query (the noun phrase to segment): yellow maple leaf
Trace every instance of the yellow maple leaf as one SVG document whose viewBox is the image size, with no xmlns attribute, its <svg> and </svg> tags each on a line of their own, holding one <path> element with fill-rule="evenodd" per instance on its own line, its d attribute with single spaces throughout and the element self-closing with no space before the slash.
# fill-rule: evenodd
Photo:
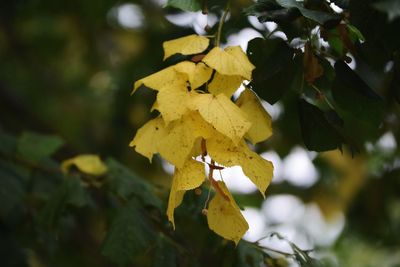
<svg viewBox="0 0 400 267">
<path fill-rule="evenodd" d="M 181 204 L 185 191 L 197 188 L 203 183 L 205 179 L 205 175 L 204 164 L 196 161 L 192 159 L 188 159 L 185 163 L 182 168 L 175 168 L 169 199 L 167 211 L 167 215 L 169 220 L 173 225 L 175 230 L 174 216 L 174 212 L 175 208 Z"/>
<path fill-rule="evenodd" d="M 228 190 L 224 182 L 218 181 L 218 185 L 224 194 L 223 195 L 217 191 L 214 197 L 210 202 L 208 207 L 207 218 L 209 228 L 218 234 L 226 239 L 234 241 L 236 246 L 249 227 L 248 224 L 243 216 L 240 211 L 240 210 L 232 196 Z"/>
<path fill-rule="evenodd" d="M 185 73 L 188 77 L 191 89 L 193 90 L 196 89 L 201 86 L 209 80 L 212 74 L 212 69 L 207 66 L 203 63 L 202 62 L 198 63 L 197 64 L 192 62 L 186 61 L 185 64 L 178 64 L 175 66 L 175 70 L 181 73 Z"/>
<path fill-rule="evenodd" d="M 86 154 L 82 155 L 79 155 L 73 158 L 69 159 L 66 160 L 62 162 L 61 167 L 64 172 L 68 172 L 68 171 L 72 166 L 76 166 L 81 172 L 92 175 L 98 176 L 102 175 L 107 172 L 107 167 L 102 161 L 98 155 Z"/>
<path fill-rule="evenodd" d="M 167 133 L 165 127 L 164 120 L 160 116 L 148 122 L 138 130 L 134 138 L 129 145 L 130 147 L 134 147 L 137 152 L 148 158 L 151 162 L 153 154 L 158 153 L 158 143 Z"/>
<path fill-rule="evenodd" d="M 196 94 L 191 97 L 191 101 L 188 105 L 188 109 L 197 110 L 204 119 L 204 120 L 208 122 L 219 132 L 227 136 L 236 144 L 238 143 L 248 130 L 252 124 L 246 119 L 246 115 L 228 98 L 223 93 L 216 96 L 209 94 Z"/>
<path fill-rule="evenodd" d="M 270 115 L 266 111 L 261 104 L 258 98 L 255 93 L 248 89 L 245 89 L 241 94 L 236 103 L 240 108 L 247 116 L 247 119 L 251 122 L 251 126 L 247 133 L 245 137 L 249 140 L 254 144 L 265 140 L 272 135 L 272 123 Z"/>
<path fill-rule="evenodd" d="M 214 95 L 217 95 L 221 93 L 225 94 L 229 99 L 233 94 L 240 86 L 243 81 L 242 77 L 238 75 L 223 75 L 217 72 L 214 76 L 212 80 L 208 85 L 208 91 Z"/>
<path fill-rule="evenodd" d="M 264 159 L 256 153 L 251 150 L 243 139 L 238 145 L 234 145 L 231 140 L 222 135 L 215 135 L 211 138 L 207 140 L 207 151 L 211 158 L 220 164 L 227 167 L 237 166 L 241 166 L 245 175 L 255 184 L 263 196 L 265 197 L 265 192 L 272 179 L 273 173 L 273 167 L 272 163 Z"/>
<path fill-rule="evenodd" d="M 206 50 L 209 45 L 210 40 L 203 36 L 193 34 L 191 35 L 172 40 L 163 43 L 164 53 L 164 60 L 175 54 L 179 53 L 183 55 L 188 55 L 197 54 L 202 52 Z"/>
<path fill-rule="evenodd" d="M 196 112 L 189 112 L 180 119 L 170 123 L 167 128 L 167 134 L 157 142 L 159 152 L 162 157 L 172 164 L 179 168 L 181 168 L 193 151 L 193 147 L 196 141 L 199 137 L 208 138 L 212 136 L 215 132 L 209 124 Z"/>
<path fill-rule="evenodd" d="M 233 47 L 228 47 L 223 50 L 218 47 L 213 48 L 202 60 L 205 63 L 210 67 L 214 69 L 221 74 L 226 75 L 238 75 L 248 80 L 251 80 L 252 71 L 255 67 L 248 59 L 246 55 L 238 45 Z"/>
</svg>

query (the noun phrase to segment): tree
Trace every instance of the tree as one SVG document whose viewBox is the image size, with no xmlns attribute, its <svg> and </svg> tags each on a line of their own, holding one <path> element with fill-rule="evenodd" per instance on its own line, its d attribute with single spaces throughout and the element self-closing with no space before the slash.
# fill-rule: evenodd
<svg viewBox="0 0 400 267">
<path fill-rule="evenodd" d="M 225 1 L 169 0 L 165 8 L 156 1 L 136 1 L 122 4 L 109 1 L 76 1 L 60 3 L 45 0 L 1 3 L 0 38 L 0 201 L 0 254 L 3 266 L 203 266 L 287 266 L 290 262 L 302 266 L 395 266 L 399 264 L 399 232 L 398 156 L 400 91 L 399 84 L 399 7 L 396 0 L 374 1 L 298 1 L 285 0 Z M 209 154 L 217 163 L 205 159 L 210 169 L 211 183 L 200 186 L 201 180 L 181 189 L 196 189 L 187 192 L 180 206 L 181 191 L 175 190 L 175 230 L 168 221 L 166 214 L 171 179 L 162 167 L 166 163 L 156 155 L 151 163 L 127 147 L 133 134 L 148 121 L 161 128 L 164 122 L 183 125 L 188 118 L 206 124 L 199 136 L 197 155 Z M 312 236 L 308 247 L 278 230 L 283 221 L 269 221 L 265 239 L 255 241 L 250 238 L 239 241 L 243 233 L 233 236 L 228 226 L 234 217 L 250 207 L 268 209 L 283 194 L 290 194 L 299 209 L 320 210 L 327 222 L 344 215 L 346 223 L 338 238 L 325 245 Z M 256 157 L 268 150 L 266 159 L 283 158 L 285 168 L 299 168 L 289 162 L 297 152 L 312 158 L 317 180 L 304 187 L 287 177 L 289 172 L 277 173 L 266 191 L 266 202 L 258 192 L 230 194 L 222 182 L 214 181 L 213 176 L 224 168 L 239 164 L 250 179 L 249 168 L 238 155 Z M 182 145 L 181 139 L 170 139 L 153 151 L 138 149 L 140 142 L 134 139 L 132 143 L 137 151 L 149 156 L 156 152 L 180 168 L 185 165 L 172 154 L 174 146 Z M 239 48 L 218 49 L 221 44 L 238 45 L 232 42 L 234 35 L 257 35 L 251 39 L 243 53 Z M 181 16 L 207 18 L 205 23 L 185 28 L 173 19 Z M 173 86 L 162 92 L 146 76 L 164 70 L 173 70 L 155 81 L 163 87 L 171 78 Z M 265 142 L 260 142 L 271 135 L 270 118 L 259 104 L 281 110 L 279 116 L 272 114 L 272 136 Z M 252 178 L 263 194 L 270 178 L 267 167 L 261 170 L 264 183 Z M 203 166 L 196 162 L 189 162 L 190 177 L 202 176 Z M 223 55 L 239 60 L 237 73 L 234 67 L 225 68 Z M 246 130 L 237 135 L 225 127 L 234 120 Z M 296 233 L 309 233 L 315 222 L 302 222 L 303 231 L 292 227 Z M 214 102 L 225 110 L 230 122 L 226 125 L 219 109 L 211 114 Z M 139 81 L 134 87 L 147 87 L 158 91 L 140 89 L 130 98 L 131 83 Z M 207 211 L 228 208 L 229 213 L 215 212 L 213 224 Z M 144 132 L 148 144 L 155 145 L 162 137 L 148 138 L 150 133 Z M 245 89 L 239 98 L 233 92 L 244 80 Z M 159 105 L 154 107 L 162 116 L 162 121 L 157 121 L 157 111 L 149 112 L 156 98 Z M 237 149 L 248 149 L 244 139 L 252 141 L 255 152 Z M 288 246 L 284 250 L 267 244 L 272 241 Z M 196 100 L 188 100 L 188 91 L 197 91 Z M 237 243 L 225 240 L 209 230 L 209 226 L 218 234 Z M 218 134 L 224 135 L 213 147 L 212 138 L 218 140 Z M 326 231 L 315 234 L 322 237 L 330 234 Z M 198 133 L 185 124 L 183 129 Z M 250 133 L 250 125 L 260 126 Z M 288 215 L 293 223 L 296 217 L 293 213 Z M 208 113 L 201 113 L 205 102 Z M 310 218 L 303 212 L 299 218 Z M 173 221 L 171 207 L 168 218 Z M 233 143 L 227 146 L 226 137 Z"/>
</svg>

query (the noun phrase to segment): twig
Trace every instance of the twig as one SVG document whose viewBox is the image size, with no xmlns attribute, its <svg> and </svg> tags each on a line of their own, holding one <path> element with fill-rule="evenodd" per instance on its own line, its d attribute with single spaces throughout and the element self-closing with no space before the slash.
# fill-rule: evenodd
<svg viewBox="0 0 400 267">
<path fill-rule="evenodd" d="M 215 46 L 220 46 L 221 33 L 222 31 L 223 25 L 228 14 L 230 9 L 230 4 L 231 0 L 228 0 L 224 11 L 219 22 L 217 33 L 216 32 Z"/>
</svg>

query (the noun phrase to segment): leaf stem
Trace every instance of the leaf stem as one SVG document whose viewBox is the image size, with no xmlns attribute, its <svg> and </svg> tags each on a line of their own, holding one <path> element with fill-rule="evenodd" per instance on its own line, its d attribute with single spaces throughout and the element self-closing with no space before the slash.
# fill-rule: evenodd
<svg viewBox="0 0 400 267">
<path fill-rule="evenodd" d="M 221 34 L 223 26 L 224 23 L 228 14 L 229 13 L 231 0 L 228 0 L 226 6 L 219 22 L 217 33 L 216 32 L 215 46 L 218 47 L 220 46 Z"/>
<path fill-rule="evenodd" d="M 332 105 L 325 95 L 318 87 L 313 84 L 310 84 L 313 89 L 319 93 L 317 94 L 320 94 L 331 109 L 335 110 L 334 106 Z"/>
<path fill-rule="evenodd" d="M 288 257 L 294 257 L 294 254 L 285 252 L 271 248 L 272 247 L 262 246 L 257 243 L 249 242 L 247 240 L 247 243 L 251 245 L 254 248 L 265 254 L 266 254 L 266 250 L 272 252 Z"/>
</svg>

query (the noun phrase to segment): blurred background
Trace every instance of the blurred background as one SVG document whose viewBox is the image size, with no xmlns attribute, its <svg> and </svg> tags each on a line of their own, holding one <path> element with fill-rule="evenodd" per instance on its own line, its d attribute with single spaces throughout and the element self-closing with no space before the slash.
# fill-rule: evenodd
<svg viewBox="0 0 400 267">
<path fill-rule="evenodd" d="M 13 0 L 0 2 L 0 131 L 16 137 L 27 131 L 57 135 L 65 141 L 65 146 L 55 156 L 58 161 L 84 152 L 113 157 L 155 186 L 160 197 L 165 202 L 168 195 L 173 167 L 158 157 L 151 163 L 127 146 L 137 130 L 153 116 L 149 111 L 155 98 L 154 91 L 141 89 L 131 97 L 132 82 L 167 66 L 163 60 L 162 42 L 194 33 L 206 35 L 205 26 L 215 29 L 226 1 L 214 1 L 207 16 L 200 12 L 185 12 L 165 5 L 165 0 L 121 1 L 108 0 L 90 1 Z M 275 237 L 262 238 L 275 231 L 304 250 L 314 250 L 313 257 L 327 259 L 329 266 L 400 266 L 400 156 L 398 143 L 400 135 L 400 107 L 394 96 L 400 89 L 387 90 L 389 84 L 399 74 L 393 52 L 399 53 L 400 33 L 399 6 L 393 10 L 374 8 L 375 1 L 353 0 L 350 5 L 350 20 L 367 39 L 359 48 L 361 60 L 354 56 L 351 66 L 385 101 L 384 115 L 379 131 L 360 146 L 360 153 L 353 155 L 345 149 L 319 153 L 308 151 L 303 144 L 294 97 L 290 92 L 273 105 L 263 100 L 264 106 L 273 118 L 274 137 L 254 148 L 265 158 L 272 161 L 275 167 L 275 175 L 264 200 L 238 167 L 223 170 L 224 179 L 235 196 L 250 227 L 244 239 L 251 242 L 261 239 L 261 245 L 291 254 L 292 249 L 288 243 Z M 269 35 L 287 40 L 284 32 L 276 30 L 277 26 L 274 22 L 260 23 L 256 17 L 244 15 L 243 10 L 255 2 L 249 0 L 232 1 L 231 12 L 224 27 L 222 45 L 240 45 L 246 51 L 248 40 Z M 53 265 L 31 260 L 30 266 L 72 266 L 72 260 L 56 258 L 59 265 Z M 177 228 L 191 228 L 185 222 L 184 212 L 178 208 L 176 216 Z M 98 262 L 80 266 L 113 266 L 105 259 Z M 18 245 L 25 247 L 24 238 L 16 238 Z M 186 239 L 194 239 L 186 229 Z M 298 266 L 293 259 L 290 266 Z M 97 252 L 87 252 L 93 256 Z"/>
</svg>

